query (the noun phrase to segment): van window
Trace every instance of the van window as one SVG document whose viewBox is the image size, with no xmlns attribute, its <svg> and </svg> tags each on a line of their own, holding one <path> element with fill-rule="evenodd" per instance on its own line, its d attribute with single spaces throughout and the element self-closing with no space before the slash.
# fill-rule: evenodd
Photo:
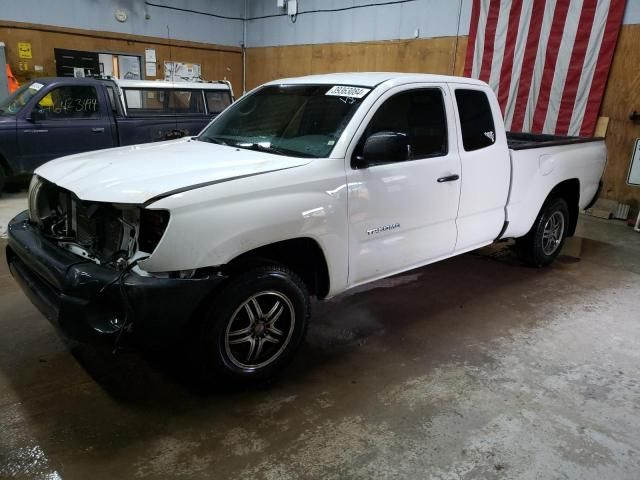
<svg viewBox="0 0 640 480">
<path fill-rule="evenodd" d="M 458 89 L 455 92 L 461 127 L 462 138 L 465 151 L 472 151 L 484 148 L 495 144 L 495 129 L 492 115 L 492 111 L 487 97 L 484 92 L 477 90 L 470 90 Z"/>
<path fill-rule="evenodd" d="M 203 94 L 201 90 L 183 90 L 152 88 L 127 88 L 123 90 L 129 116 L 168 115 L 184 115 L 205 114 Z"/>
<path fill-rule="evenodd" d="M 100 117 L 96 88 L 89 86 L 68 85 L 55 88 L 46 94 L 39 102 L 36 108 L 40 110 L 47 119 L 89 118 Z"/>
<path fill-rule="evenodd" d="M 208 112 L 211 114 L 216 114 L 222 111 L 231 104 L 231 97 L 228 91 L 205 90 L 205 94 L 207 105 Z"/>
</svg>

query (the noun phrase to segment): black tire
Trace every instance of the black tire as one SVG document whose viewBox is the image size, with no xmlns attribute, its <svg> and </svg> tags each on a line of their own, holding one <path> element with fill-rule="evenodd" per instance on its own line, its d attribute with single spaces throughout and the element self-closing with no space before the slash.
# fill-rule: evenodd
<svg viewBox="0 0 640 480">
<path fill-rule="evenodd" d="M 569 209 L 566 201 L 562 198 L 556 197 L 545 202 L 531 229 L 526 236 L 517 240 L 517 245 L 521 258 L 529 265 L 535 267 L 543 267 L 552 263 L 561 251 L 566 239 L 569 222 Z"/>
<path fill-rule="evenodd" d="M 304 340 L 310 316 L 310 303 L 308 291 L 302 280 L 292 271 L 282 266 L 270 265 L 253 268 L 236 275 L 212 299 L 202 310 L 198 331 L 201 337 L 194 339 L 196 344 L 194 360 L 199 379 L 212 386 L 244 385 L 242 386 L 259 385 L 279 374 L 290 361 Z M 258 305 L 256 309 L 254 299 Z"/>
</svg>

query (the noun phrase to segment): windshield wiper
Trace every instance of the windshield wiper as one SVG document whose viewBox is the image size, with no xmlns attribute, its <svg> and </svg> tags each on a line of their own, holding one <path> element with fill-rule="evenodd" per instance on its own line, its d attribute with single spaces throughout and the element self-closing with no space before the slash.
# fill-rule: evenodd
<svg viewBox="0 0 640 480">
<path fill-rule="evenodd" d="M 290 156 L 313 157 L 310 155 L 306 154 L 302 152 L 295 151 L 279 148 L 272 145 L 268 146 L 260 143 L 240 143 L 234 145 L 234 146 L 251 150 L 260 151 L 264 152 L 277 154 L 281 155 Z"/>
<path fill-rule="evenodd" d="M 213 137 L 197 137 L 198 140 L 210 143 L 222 145 L 229 145 L 228 143 L 221 139 Z"/>
</svg>

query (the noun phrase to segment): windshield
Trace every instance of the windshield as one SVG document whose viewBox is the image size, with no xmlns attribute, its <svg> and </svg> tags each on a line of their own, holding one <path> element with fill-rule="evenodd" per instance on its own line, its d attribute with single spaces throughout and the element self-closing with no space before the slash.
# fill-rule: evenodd
<svg viewBox="0 0 640 480">
<path fill-rule="evenodd" d="M 266 86 L 241 99 L 223 112 L 200 136 L 197 140 L 291 156 L 320 158 L 329 156 L 335 144 L 351 118 L 370 90 L 369 88 L 345 86 L 311 85 L 280 85 Z"/>
<path fill-rule="evenodd" d="M 17 113 L 31 100 L 44 85 L 42 83 L 32 82 L 21 87 L 8 97 L 0 101 L 0 115 L 12 115 Z"/>
</svg>

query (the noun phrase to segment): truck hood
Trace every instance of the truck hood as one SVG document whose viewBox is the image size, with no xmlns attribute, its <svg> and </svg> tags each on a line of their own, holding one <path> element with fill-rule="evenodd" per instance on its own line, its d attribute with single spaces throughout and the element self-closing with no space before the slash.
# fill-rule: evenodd
<svg viewBox="0 0 640 480">
<path fill-rule="evenodd" d="M 96 151 L 64 157 L 48 162 L 36 170 L 35 174 L 77 195 L 81 200 L 116 203 L 141 204 L 176 193 L 216 183 L 298 167 L 309 163 L 312 159 L 283 156 L 191 140 L 179 140 Z"/>
</svg>

